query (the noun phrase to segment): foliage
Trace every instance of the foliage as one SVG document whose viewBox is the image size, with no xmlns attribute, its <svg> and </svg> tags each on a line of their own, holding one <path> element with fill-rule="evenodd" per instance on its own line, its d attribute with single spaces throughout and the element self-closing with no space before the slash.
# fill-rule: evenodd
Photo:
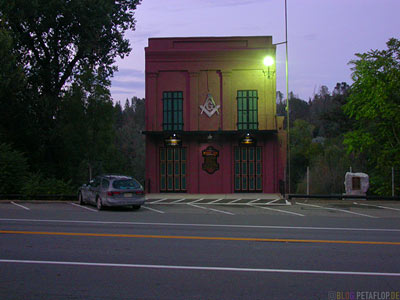
<svg viewBox="0 0 400 300">
<path fill-rule="evenodd" d="M 27 161 L 24 155 L 20 152 L 15 150 L 9 145 L 4 143 L 0 143 L 0 194 L 15 194 L 19 193 L 24 184 L 28 174 L 28 166 Z"/>
<path fill-rule="evenodd" d="M 27 176 L 26 180 L 21 190 L 21 193 L 28 196 L 45 195 L 72 195 L 75 193 L 75 189 L 72 186 L 70 181 L 67 182 L 53 178 L 45 178 L 42 174 L 38 173 L 34 173 Z"/>
<path fill-rule="evenodd" d="M 347 102 L 344 107 L 345 113 L 354 120 L 354 129 L 346 133 L 344 142 L 350 152 L 358 155 L 362 154 L 368 157 L 368 167 L 371 177 L 371 189 L 379 194 L 390 194 L 390 183 L 383 184 L 384 180 L 390 172 L 391 167 L 400 167 L 400 41 L 393 38 L 388 41 L 386 50 L 372 50 L 366 53 L 356 54 L 358 59 L 351 61 L 352 66 L 352 78 L 354 82 L 351 88 L 351 92 Z"/>
</svg>

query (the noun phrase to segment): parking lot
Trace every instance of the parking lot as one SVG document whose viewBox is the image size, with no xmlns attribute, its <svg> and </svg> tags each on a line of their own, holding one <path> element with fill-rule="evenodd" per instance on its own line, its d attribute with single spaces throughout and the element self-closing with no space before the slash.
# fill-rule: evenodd
<svg viewBox="0 0 400 300">
<path fill-rule="evenodd" d="M 52 214 L 52 211 L 59 213 L 63 212 L 80 214 L 81 212 L 106 215 L 109 214 L 132 214 L 140 216 L 158 214 L 186 214 L 241 215 L 290 216 L 302 218 L 313 217 L 340 217 L 377 219 L 380 218 L 400 218 L 400 202 L 392 201 L 338 200 L 311 200 L 303 199 L 290 202 L 284 199 L 245 199 L 237 198 L 233 199 L 227 198 L 187 198 L 183 197 L 167 198 L 153 198 L 147 200 L 145 204 L 138 210 L 133 210 L 126 208 L 108 208 L 104 211 L 98 211 L 95 206 L 87 205 L 80 205 L 74 201 L 9 201 L 3 200 L 0 204 L 0 208 L 1 212 L 9 211 L 26 215 L 39 212 Z"/>
</svg>

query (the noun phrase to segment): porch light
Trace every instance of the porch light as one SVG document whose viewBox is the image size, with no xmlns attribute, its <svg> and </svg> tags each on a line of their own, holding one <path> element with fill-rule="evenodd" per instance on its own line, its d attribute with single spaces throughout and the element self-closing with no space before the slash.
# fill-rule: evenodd
<svg viewBox="0 0 400 300">
<path fill-rule="evenodd" d="M 243 145 L 253 145 L 255 142 L 255 140 L 248 132 L 243 139 L 239 142 Z"/>
<path fill-rule="evenodd" d="M 266 56 L 263 61 L 264 65 L 267 67 L 269 67 L 273 65 L 274 64 L 274 60 L 272 56 Z"/>
<path fill-rule="evenodd" d="M 175 133 L 173 134 L 163 141 L 165 142 L 166 146 L 179 146 L 181 144 L 181 140 Z"/>
</svg>

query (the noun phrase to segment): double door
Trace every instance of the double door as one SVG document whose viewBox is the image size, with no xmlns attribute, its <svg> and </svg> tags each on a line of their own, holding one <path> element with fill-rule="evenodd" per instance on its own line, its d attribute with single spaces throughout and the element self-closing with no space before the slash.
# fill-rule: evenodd
<svg viewBox="0 0 400 300">
<path fill-rule="evenodd" d="M 234 147 L 234 188 L 235 192 L 262 192 L 262 147 Z"/>
<path fill-rule="evenodd" d="M 167 147 L 163 148 L 160 148 L 160 192 L 186 192 L 186 186 L 187 152 L 186 148 L 174 147 Z"/>
</svg>

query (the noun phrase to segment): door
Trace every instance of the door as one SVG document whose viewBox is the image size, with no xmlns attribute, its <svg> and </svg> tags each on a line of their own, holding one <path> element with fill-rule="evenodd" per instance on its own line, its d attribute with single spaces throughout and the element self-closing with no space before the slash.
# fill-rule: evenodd
<svg viewBox="0 0 400 300">
<path fill-rule="evenodd" d="M 234 192 L 262 192 L 262 147 L 234 147 Z"/>
<path fill-rule="evenodd" d="M 169 147 L 165 148 L 160 148 L 160 192 L 186 192 L 186 184 L 187 152 L 186 148 L 173 147 Z"/>
</svg>

